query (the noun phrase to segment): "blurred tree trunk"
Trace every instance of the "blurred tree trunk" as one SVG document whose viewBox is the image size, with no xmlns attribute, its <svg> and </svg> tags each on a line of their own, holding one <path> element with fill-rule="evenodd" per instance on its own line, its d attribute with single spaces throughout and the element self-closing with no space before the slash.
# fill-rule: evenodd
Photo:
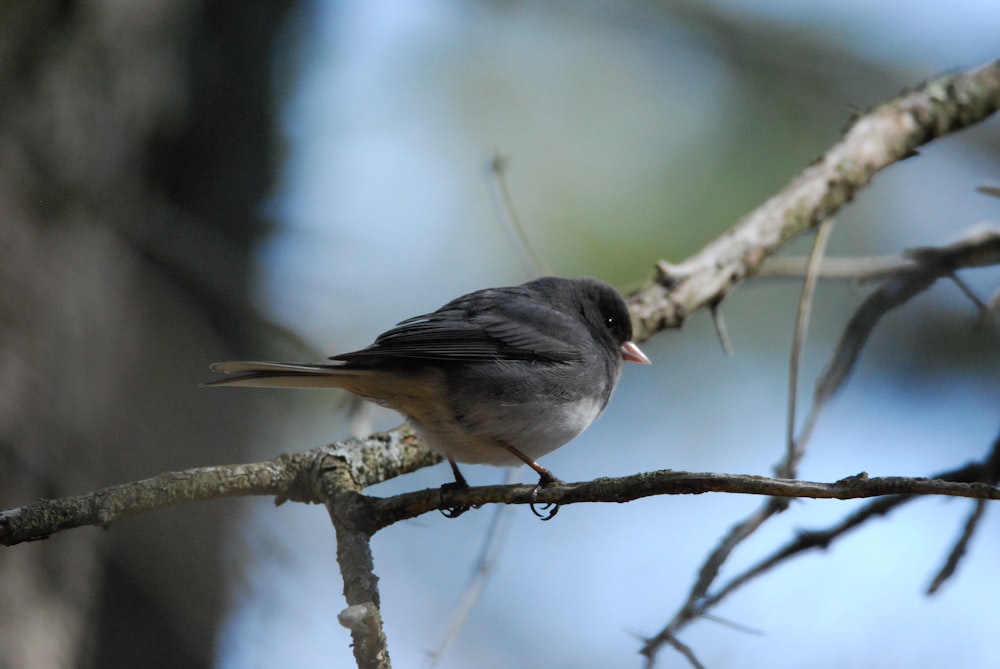
<svg viewBox="0 0 1000 669">
<path fill-rule="evenodd" d="M 198 390 L 209 360 L 236 354 L 249 281 L 246 250 L 259 232 L 258 201 L 269 189 L 273 167 L 271 55 L 289 3 L 89 2 L 36 1 L 0 3 L 0 318 L 0 503 L 9 507 L 42 496 L 60 496 L 169 469 L 240 459 L 246 423 L 235 409 Z M 235 513 L 235 505 L 211 505 L 196 513 L 166 513 L 123 525 L 112 534 L 77 532 L 0 554 L 0 667 L 209 666 L 221 600 L 222 564 L 217 555 L 223 515 Z"/>
</svg>

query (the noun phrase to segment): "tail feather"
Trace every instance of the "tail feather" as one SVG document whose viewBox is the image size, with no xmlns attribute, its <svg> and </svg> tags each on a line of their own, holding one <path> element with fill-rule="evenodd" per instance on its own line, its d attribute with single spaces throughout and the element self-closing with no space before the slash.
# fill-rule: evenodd
<svg viewBox="0 0 1000 669">
<path fill-rule="evenodd" d="M 203 383 L 202 386 L 232 385 L 250 387 L 305 388 L 326 388 L 343 387 L 345 379 L 365 374 L 364 370 L 346 368 L 340 364 L 283 363 L 248 361 L 228 361 L 215 363 L 210 366 L 212 371 L 232 376 Z"/>
</svg>

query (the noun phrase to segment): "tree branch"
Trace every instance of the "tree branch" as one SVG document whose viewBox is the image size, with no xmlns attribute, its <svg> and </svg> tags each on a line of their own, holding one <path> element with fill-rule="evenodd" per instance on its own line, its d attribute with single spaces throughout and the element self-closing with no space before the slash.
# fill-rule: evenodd
<svg viewBox="0 0 1000 669">
<path fill-rule="evenodd" d="M 646 642 L 640 652 L 647 658 L 647 667 L 653 666 L 657 652 L 664 646 L 675 647 L 676 636 L 685 626 L 702 617 L 731 593 L 757 577 L 798 555 L 813 549 L 825 549 L 834 541 L 861 526 L 873 517 L 887 515 L 902 505 L 919 498 L 913 495 L 890 495 L 879 498 L 855 511 L 828 529 L 800 532 L 795 539 L 731 578 L 725 585 L 710 593 L 722 565 L 735 547 L 774 514 L 777 507 L 786 501 L 778 498 L 772 498 L 755 512 L 735 526 L 706 560 L 686 601 L 668 624 Z M 922 480 L 957 482 L 993 488 L 1000 480 L 1000 434 L 984 459 Z M 978 517 L 978 513 L 967 524 L 966 528 L 942 571 L 941 581 L 949 576 L 946 572 L 958 562 Z M 839 482 L 862 483 L 868 479 L 862 474 Z M 981 497 L 976 506 L 985 506 Z"/>
<path fill-rule="evenodd" d="M 912 249 L 906 254 L 914 263 L 888 278 L 866 298 L 847 324 L 835 352 L 815 387 L 812 407 L 805 421 L 798 440 L 804 442 L 808 440 L 821 414 L 835 394 L 841 389 L 851 373 L 862 350 L 876 326 L 886 314 L 926 290 L 941 278 L 954 278 L 955 270 L 1000 264 L 1000 231 L 981 229 L 972 232 L 962 239 L 945 247 Z"/>
<path fill-rule="evenodd" d="M 796 236 L 818 225 L 823 220 L 833 216 L 885 167 L 914 155 L 919 147 L 943 135 L 974 125 L 1000 110 L 1000 60 L 975 70 L 937 78 L 858 117 L 840 141 L 794 179 L 781 191 L 737 223 L 734 227 L 678 266 L 660 262 L 654 283 L 629 299 L 635 322 L 635 340 L 644 341 L 665 328 L 679 327 L 692 312 L 721 301 L 741 281 L 758 270 L 762 262 Z"/>
<path fill-rule="evenodd" d="M 384 498 L 368 497 L 359 492 L 364 475 L 344 452 L 356 449 L 361 440 L 350 440 L 330 446 L 251 465 L 208 467 L 163 474 L 140 482 L 114 486 L 76 497 L 38 502 L 0 512 L 0 544 L 9 545 L 46 538 L 57 531 L 88 525 L 107 527 L 118 519 L 179 504 L 236 495 L 276 495 L 278 504 L 287 499 L 303 502 L 327 504 L 335 520 L 351 530 L 370 535 L 398 521 L 458 505 L 476 507 L 491 503 L 528 504 L 623 503 L 650 496 L 719 492 L 789 498 L 856 499 L 890 495 L 936 495 L 1000 501 L 1000 489 L 971 477 L 946 480 L 939 478 L 885 477 L 868 478 L 864 473 L 827 483 L 738 474 L 695 473 L 664 470 L 622 477 L 553 485 L 535 492 L 535 486 L 526 484 L 481 486 L 464 489 L 427 489 Z M 396 441 L 400 435 L 412 436 L 406 427 L 372 436 L 382 441 Z M 214 481 L 215 490 L 190 485 L 193 479 Z M 141 506 L 137 512 L 119 513 L 120 508 L 133 502 Z M 158 503 L 146 503 L 154 489 Z"/>
<path fill-rule="evenodd" d="M 210 466 L 160 474 L 148 479 L 107 487 L 87 494 L 51 500 L 45 499 L 20 507 L 0 511 L 0 544 L 7 545 L 44 539 L 59 531 L 85 526 L 108 527 L 119 520 L 183 504 L 227 497 L 274 495 L 278 505 L 288 500 L 310 503 L 325 503 L 331 499 L 330 483 L 324 479 L 338 462 L 350 472 L 350 489 L 360 489 L 435 464 L 441 458 L 423 447 L 410 428 L 405 426 L 357 439 L 349 439 L 326 447 L 300 453 L 282 455 L 272 460 L 249 464 Z"/>
<path fill-rule="evenodd" d="M 362 486 L 349 460 L 332 453 L 322 453 L 312 460 L 328 512 L 335 528 L 338 561 L 344 586 L 343 593 L 348 607 L 338 615 L 338 621 L 351 631 L 353 652 L 359 669 L 389 669 L 391 665 L 380 612 L 381 602 L 370 544 L 371 537 L 376 529 L 371 523 L 370 498 L 361 494 Z"/>
</svg>

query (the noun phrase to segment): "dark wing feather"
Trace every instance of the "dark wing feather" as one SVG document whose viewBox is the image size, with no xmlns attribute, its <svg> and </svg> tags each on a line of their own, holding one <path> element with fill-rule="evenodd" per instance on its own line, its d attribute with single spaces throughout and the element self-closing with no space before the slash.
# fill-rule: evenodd
<svg viewBox="0 0 1000 669">
<path fill-rule="evenodd" d="M 566 361 L 580 358 L 580 344 L 571 337 L 573 316 L 555 309 L 534 291 L 519 286 L 484 290 L 460 297 L 432 313 L 408 319 L 381 335 L 366 349 L 336 356 L 331 359 L 358 364 L 375 364 L 393 359 L 430 360 L 465 362 L 502 359 Z"/>
</svg>

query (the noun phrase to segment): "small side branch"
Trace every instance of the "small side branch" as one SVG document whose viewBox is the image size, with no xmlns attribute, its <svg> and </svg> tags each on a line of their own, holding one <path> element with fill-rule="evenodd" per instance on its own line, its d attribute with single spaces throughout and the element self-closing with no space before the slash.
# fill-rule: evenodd
<svg viewBox="0 0 1000 669">
<path fill-rule="evenodd" d="M 640 652 L 647 658 L 646 667 L 653 667 L 658 650 L 664 647 L 676 647 L 674 641 L 682 629 L 696 620 L 710 617 L 708 612 L 735 591 L 761 575 L 808 551 L 826 548 L 852 531 L 863 526 L 874 517 L 885 516 L 919 497 L 912 495 L 888 495 L 871 501 L 828 528 L 799 532 L 794 539 L 730 578 L 725 584 L 715 586 L 721 567 L 735 547 L 773 514 L 776 507 L 787 503 L 787 498 L 773 498 L 764 503 L 759 510 L 736 525 L 706 560 L 684 603 L 669 623 L 655 635 L 647 639 Z M 1000 435 L 985 458 L 923 480 L 968 484 L 993 488 L 1000 482 Z M 986 507 L 985 500 L 980 498 L 962 536 L 935 582 L 946 579 L 957 564 L 981 516 L 980 507 Z M 862 474 L 839 481 L 836 485 L 861 486 L 873 480 Z"/>
</svg>

